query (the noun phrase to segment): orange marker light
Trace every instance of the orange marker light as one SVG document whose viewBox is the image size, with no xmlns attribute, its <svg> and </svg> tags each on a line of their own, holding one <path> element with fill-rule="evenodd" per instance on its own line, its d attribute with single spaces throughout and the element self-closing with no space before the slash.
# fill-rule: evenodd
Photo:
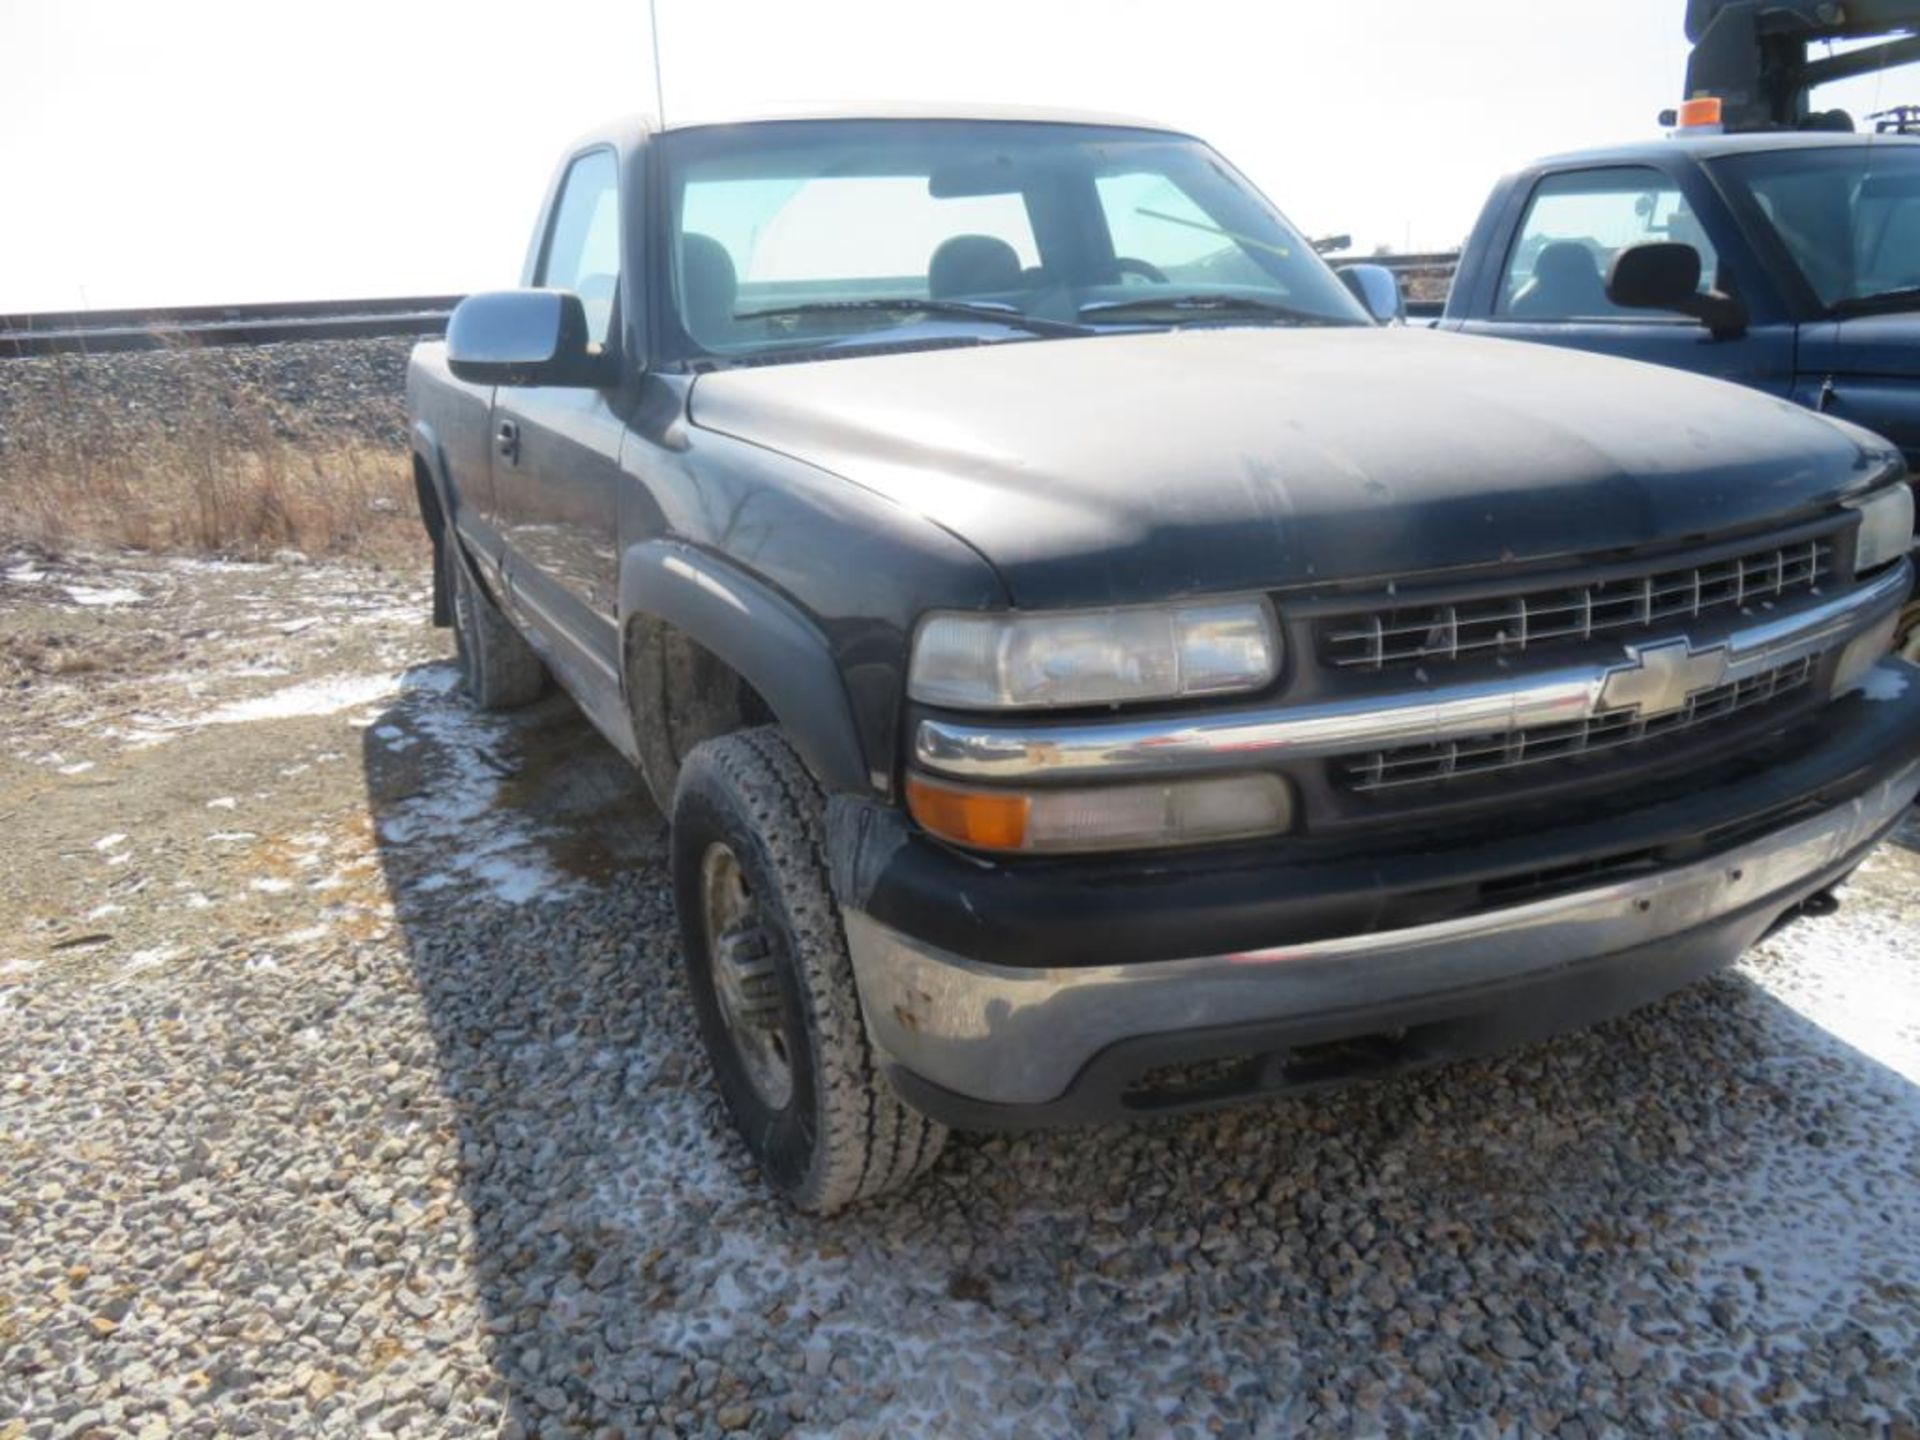
<svg viewBox="0 0 1920 1440">
<path fill-rule="evenodd" d="M 906 786 L 909 809 L 915 820 L 929 832 L 962 845 L 980 849 L 1012 851 L 1024 847 L 1031 801 L 1027 796 L 986 791 L 952 789 L 909 776 Z"/>
<path fill-rule="evenodd" d="M 1720 125 L 1723 119 L 1723 103 L 1721 97 L 1703 97 L 1683 101 L 1679 109 L 1679 127 L 1684 129 Z"/>
</svg>

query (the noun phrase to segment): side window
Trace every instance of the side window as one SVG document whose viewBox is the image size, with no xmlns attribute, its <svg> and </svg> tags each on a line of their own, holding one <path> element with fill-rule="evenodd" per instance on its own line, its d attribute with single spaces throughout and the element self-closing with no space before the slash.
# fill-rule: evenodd
<svg viewBox="0 0 1920 1440">
<path fill-rule="evenodd" d="M 608 336 L 619 272 L 619 197 L 614 153 L 603 150 L 581 156 L 571 164 L 564 180 L 535 282 L 542 287 L 573 291 L 582 299 L 591 339 L 605 343 Z"/>
<path fill-rule="evenodd" d="M 1616 167 L 1558 174 L 1544 179 L 1535 191 L 1504 273 L 1496 313 L 1511 319 L 1543 321 L 1595 319 L 1658 321 L 1657 313 L 1615 307 L 1605 296 L 1605 276 L 1617 252 L 1640 243 L 1667 241 L 1691 244 L 1702 256 L 1702 290 L 1712 289 L 1719 260 L 1697 219 L 1672 180 L 1654 168 Z"/>
</svg>

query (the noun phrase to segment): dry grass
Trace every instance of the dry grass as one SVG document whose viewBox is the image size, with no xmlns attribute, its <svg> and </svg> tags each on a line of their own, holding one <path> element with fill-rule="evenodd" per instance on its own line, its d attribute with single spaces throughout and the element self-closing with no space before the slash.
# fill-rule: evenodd
<svg viewBox="0 0 1920 1440">
<path fill-rule="evenodd" d="M 52 382 L 11 403 L 0 445 L 0 541 L 54 551 L 113 548 L 255 559 L 290 549 L 311 556 L 361 555 L 386 561 L 416 557 L 425 545 L 405 449 L 364 439 L 318 439 L 319 426 L 186 354 L 160 397 L 132 402 L 109 386 L 76 384 L 84 358 L 53 371 Z"/>
<path fill-rule="evenodd" d="M 110 548 L 247 558 L 291 549 L 310 556 L 362 554 L 391 559 L 424 547 L 407 457 L 366 445 L 318 452 L 283 440 L 250 447 L 215 438 L 168 440 L 123 457 L 33 457 L 24 463 L 12 455 L 0 477 L 0 537 L 51 551 Z"/>
</svg>

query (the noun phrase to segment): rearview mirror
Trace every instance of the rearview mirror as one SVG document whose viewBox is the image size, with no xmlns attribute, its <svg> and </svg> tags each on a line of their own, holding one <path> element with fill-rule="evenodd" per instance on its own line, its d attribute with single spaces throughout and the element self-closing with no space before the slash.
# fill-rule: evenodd
<svg viewBox="0 0 1920 1440">
<path fill-rule="evenodd" d="M 929 174 L 927 188 L 932 199 L 971 198 L 1019 193 L 1026 180 L 1026 167 L 1017 164 L 1012 156 L 1003 154 L 990 159 L 948 163 L 937 166 Z"/>
<path fill-rule="evenodd" d="M 1666 310 L 1690 316 L 1707 325 L 1715 339 L 1733 339 L 1746 331 L 1748 320 L 1746 308 L 1737 298 L 1717 292 L 1700 292 L 1702 261 L 1699 252 L 1691 245 L 1675 242 L 1650 242 L 1622 249 L 1613 259 L 1607 278 L 1606 295 L 1613 304 L 1624 308 Z"/>
<path fill-rule="evenodd" d="M 1355 264 L 1342 267 L 1336 272 L 1341 280 L 1380 325 L 1404 323 L 1407 314 L 1405 298 L 1396 273 L 1387 267 L 1373 264 Z"/>
<path fill-rule="evenodd" d="M 462 301 L 451 314 L 446 334 L 448 366 L 456 378 L 481 385 L 597 387 L 607 382 L 607 366 L 604 354 L 590 342 L 583 304 L 576 294 L 560 290 L 524 289 L 475 294 Z"/>
</svg>

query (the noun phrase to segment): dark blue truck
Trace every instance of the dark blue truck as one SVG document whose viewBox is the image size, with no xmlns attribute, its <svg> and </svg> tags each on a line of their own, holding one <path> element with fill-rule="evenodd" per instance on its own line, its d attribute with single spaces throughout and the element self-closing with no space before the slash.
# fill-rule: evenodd
<svg viewBox="0 0 1920 1440">
<path fill-rule="evenodd" d="M 1871 133 L 1857 133 L 1853 116 L 1811 104 L 1820 87 L 1920 61 L 1920 0 L 1688 0 L 1685 29 L 1691 46 L 1682 107 L 1662 118 L 1670 137 L 1557 156 L 1527 166 L 1499 182 L 1461 257 L 1438 328 L 1604 353 L 1738 382 L 1878 433 L 1920 463 L 1920 107 L 1905 106 L 1869 118 Z M 1920 606 L 1903 618 L 1900 649 L 1920 658 Z"/>
<path fill-rule="evenodd" d="M 1920 137 L 1772 131 L 1762 133 L 1681 135 L 1543 159 L 1501 180 L 1470 238 L 1440 321 L 1440 328 L 1589 350 L 1691 370 L 1758 388 L 1879 432 L 1920 462 Z"/>
</svg>

